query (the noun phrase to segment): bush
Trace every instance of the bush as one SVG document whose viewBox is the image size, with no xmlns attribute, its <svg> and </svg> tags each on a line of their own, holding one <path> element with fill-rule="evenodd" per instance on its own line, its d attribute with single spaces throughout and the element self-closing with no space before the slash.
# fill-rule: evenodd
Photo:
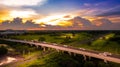
<svg viewBox="0 0 120 67">
<path fill-rule="evenodd" d="M 4 55 L 8 53 L 8 49 L 6 47 L 2 46 L 0 48 L 0 55 Z"/>
<path fill-rule="evenodd" d="M 45 41 L 46 40 L 45 37 L 39 37 L 39 41 Z"/>
<path fill-rule="evenodd" d="M 97 46 L 101 47 L 105 45 L 107 42 L 106 40 L 95 40 L 97 41 L 93 41 L 92 46 Z"/>
</svg>

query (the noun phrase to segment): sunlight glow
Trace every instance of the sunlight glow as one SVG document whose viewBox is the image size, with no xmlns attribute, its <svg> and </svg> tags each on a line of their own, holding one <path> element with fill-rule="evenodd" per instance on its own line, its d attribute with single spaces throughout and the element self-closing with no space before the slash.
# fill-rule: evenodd
<svg viewBox="0 0 120 67">
<path fill-rule="evenodd" d="M 23 6 L 28 5 L 26 6 L 38 5 L 39 4 L 40 5 L 44 4 L 47 0 L 23 0 L 25 1 L 21 0 L 0 0 L 0 4 L 6 5 L 9 6 Z"/>
<path fill-rule="evenodd" d="M 64 22 L 71 19 L 73 17 L 65 18 L 63 17 L 67 15 L 51 15 L 53 16 L 48 16 L 42 19 L 35 20 L 35 22 L 39 24 L 39 23 L 43 23 L 53 25 L 59 25 L 60 22 Z"/>
<path fill-rule="evenodd" d="M 10 12 L 10 16 L 13 18 L 18 17 L 24 18 L 28 18 L 32 16 L 33 15 L 38 15 L 33 11 L 17 11 L 15 10 Z"/>
</svg>

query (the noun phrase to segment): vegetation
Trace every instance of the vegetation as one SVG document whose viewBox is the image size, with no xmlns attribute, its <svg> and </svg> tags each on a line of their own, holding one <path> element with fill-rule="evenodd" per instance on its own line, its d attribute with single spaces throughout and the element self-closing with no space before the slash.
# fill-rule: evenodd
<svg viewBox="0 0 120 67">
<path fill-rule="evenodd" d="M 80 55 L 72 56 L 74 55 L 70 56 L 70 55 L 66 53 L 62 53 L 52 52 L 54 53 L 51 52 L 50 54 L 46 55 L 42 58 L 37 58 L 39 59 L 33 60 L 35 61 L 29 64 L 29 62 L 27 66 L 27 64 L 22 65 L 22 67 L 120 67 L 120 64 L 113 63 L 109 62 L 108 63 L 104 63 L 103 60 L 101 60 L 93 58 L 85 60 L 84 59 L 82 55 Z"/>
<path fill-rule="evenodd" d="M 27 40 L 36 40 L 41 42 L 56 43 L 61 45 L 62 44 L 68 45 L 80 48 L 81 47 L 88 49 L 102 51 L 106 51 L 118 54 L 120 54 L 120 48 L 119 50 L 120 46 L 119 44 L 120 42 L 120 36 L 119 32 L 99 32 L 95 31 L 97 32 L 76 32 L 78 33 L 74 32 L 64 33 L 63 32 L 59 33 L 60 32 L 56 33 L 47 33 L 43 34 L 45 33 L 40 34 L 36 33 L 29 34 L 16 36 L 11 36 L 10 38 L 18 39 Z"/>
<path fill-rule="evenodd" d="M 39 49 L 38 48 L 27 45 L 18 43 L 10 42 L 2 40 L 0 40 L 0 44 L 7 44 L 8 45 L 14 50 L 15 54 L 17 54 L 24 55 L 29 54 L 36 51 L 41 50 Z M 6 51 L 8 50 L 4 47 L 3 46 L 2 49 L 0 49 L 1 50 L 5 49 L 3 50 Z M 1 52 L 1 51 L 0 50 L 0 52 Z"/>
<path fill-rule="evenodd" d="M 0 56 L 4 55 L 8 53 L 8 49 L 6 47 L 2 46 L 0 46 Z"/>
<path fill-rule="evenodd" d="M 16 39 L 27 40 L 34 41 L 45 42 L 52 43 L 56 43 L 60 45 L 66 45 L 75 47 L 80 48 L 84 48 L 92 50 L 95 50 L 103 52 L 103 51 L 108 52 L 119 54 L 120 54 L 120 33 L 112 32 L 102 32 L 104 33 L 94 32 L 95 33 L 91 32 L 73 32 L 65 33 L 67 32 L 45 33 L 37 33 L 33 32 L 28 34 L 13 36 L 9 36 L 9 38 Z M 34 56 L 31 59 L 34 59 L 30 61 L 23 61 L 23 63 L 18 65 L 17 67 L 120 67 L 120 64 L 118 64 L 110 62 L 106 63 L 99 59 L 93 58 L 89 59 L 88 56 L 86 60 L 83 59 L 85 58 L 81 55 L 79 55 L 73 56 L 75 55 L 70 55 L 66 52 L 60 52 L 58 53 L 54 50 L 42 51 L 42 48 L 37 48 L 33 46 L 29 46 L 24 44 L 14 43 L 12 42 L 0 41 L 0 43 L 10 44 L 8 45 L 15 49 L 16 54 L 20 54 L 29 59 L 28 57 L 32 55 Z M 41 52 L 38 52 L 39 51 Z"/>
</svg>

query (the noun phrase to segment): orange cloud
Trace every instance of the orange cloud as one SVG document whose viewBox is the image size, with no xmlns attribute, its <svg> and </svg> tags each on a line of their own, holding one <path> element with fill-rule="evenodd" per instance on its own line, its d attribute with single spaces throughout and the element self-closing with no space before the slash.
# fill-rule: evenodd
<svg viewBox="0 0 120 67">
<path fill-rule="evenodd" d="M 4 8 L 0 8 L 0 22 L 4 21 L 5 20 L 10 20 L 9 15 L 9 9 Z"/>
<path fill-rule="evenodd" d="M 112 17 L 108 18 L 108 19 L 114 23 L 120 23 L 120 17 Z"/>
<path fill-rule="evenodd" d="M 113 24 L 112 23 L 109 19 L 105 18 L 101 18 L 103 19 L 97 19 L 92 21 L 94 25 L 99 26 L 105 26 Z"/>
<path fill-rule="evenodd" d="M 38 14 L 33 10 L 26 10 L 28 9 L 22 10 L 18 10 L 10 9 L 6 7 L 2 7 L 4 6 L 0 7 L 0 23 L 1 23 L 6 20 L 8 20 L 12 21 L 12 19 L 18 17 L 23 18 L 23 22 L 27 21 L 28 20 L 33 20 L 43 17 L 42 15 Z"/>
<path fill-rule="evenodd" d="M 72 26 L 73 24 L 74 23 L 70 20 L 66 21 L 62 21 L 57 24 L 60 26 Z"/>
</svg>

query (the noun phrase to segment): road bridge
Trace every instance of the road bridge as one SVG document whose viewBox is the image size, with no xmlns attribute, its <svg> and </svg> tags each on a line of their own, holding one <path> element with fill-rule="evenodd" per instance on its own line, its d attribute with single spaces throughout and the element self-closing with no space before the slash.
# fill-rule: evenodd
<svg viewBox="0 0 120 67">
<path fill-rule="evenodd" d="M 11 39 L 2 39 L 4 40 L 14 42 L 23 43 L 31 45 L 34 45 L 38 47 L 40 46 L 40 47 L 44 48 L 44 52 L 45 50 L 45 48 L 51 48 L 55 49 L 59 52 L 60 51 L 65 51 L 69 53 L 71 56 L 72 52 L 75 56 L 75 54 L 79 54 L 83 55 L 86 60 L 86 56 L 90 57 L 99 58 L 97 59 L 102 59 L 106 62 L 107 61 L 115 62 L 116 63 L 120 63 L 120 56 L 118 55 L 112 55 L 114 54 L 110 55 L 104 55 L 100 52 L 89 50 L 84 49 L 86 50 L 82 49 L 81 49 L 69 46 L 65 45 L 49 44 L 47 43 L 34 42 L 30 41 L 19 40 Z"/>
</svg>

